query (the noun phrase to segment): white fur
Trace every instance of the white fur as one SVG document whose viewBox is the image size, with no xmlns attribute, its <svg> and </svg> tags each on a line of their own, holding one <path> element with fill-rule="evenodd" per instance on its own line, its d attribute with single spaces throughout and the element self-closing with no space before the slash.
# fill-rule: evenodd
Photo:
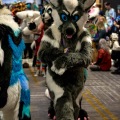
<svg viewBox="0 0 120 120">
<path fill-rule="evenodd" d="M 66 68 L 62 68 L 58 69 L 56 68 L 54 62 L 51 64 L 53 64 L 51 68 L 52 71 L 59 75 L 63 75 L 63 74 L 66 70 Z"/>
<path fill-rule="evenodd" d="M 51 29 L 52 29 L 52 33 L 54 33 L 53 36 L 57 42 L 58 40 L 59 44 L 61 40 L 61 34 L 56 25 L 54 24 L 52 24 Z"/>
<path fill-rule="evenodd" d="M 7 104 L 1 109 L 0 110 L 2 110 L 4 119 L 7 120 L 19 120 L 18 117 L 19 106 L 20 96 L 21 86 L 20 88 L 20 83 L 19 82 L 15 84 L 14 85 L 9 87 L 7 91 L 8 95 Z"/>
<path fill-rule="evenodd" d="M 10 15 L 0 15 L 0 24 L 6 24 L 4 25 L 8 26 L 14 30 L 12 31 L 17 31 L 19 27 L 17 23 L 15 23 L 12 16 Z"/>
<path fill-rule="evenodd" d="M 89 14 L 89 18 L 92 18 L 98 16 L 100 11 L 98 7 L 94 7 L 96 8 L 91 8 Z"/>
<path fill-rule="evenodd" d="M 2 48 L 1 47 L 1 40 L 0 43 L 0 63 L 2 67 L 4 60 L 4 52 Z"/>
<path fill-rule="evenodd" d="M 53 9 L 52 11 L 52 15 L 54 20 L 55 25 L 58 27 L 64 23 L 62 22 L 58 13 L 57 10 Z"/>
<path fill-rule="evenodd" d="M 31 49 L 33 49 L 36 45 L 35 41 L 33 41 L 31 45 Z"/>
<path fill-rule="evenodd" d="M 112 50 L 120 50 L 120 46 L 118 40 L 118 34 L 116 33 L 112 33 L 110 37 L 111 37 L 112 42 L 114 42 Z M 111 44 L 112 44 L 112 43 L 111 42 Z M 111 45 L 110 44 L 110 46 L 111 46 Z"/>
<path fill-rule="evenodd" d="M 75 51 L 80 51 L 81 47 L 81 45 L 80 41 L 78 41 L 76 46 Z"/>
<path fill-rule="evenodd" d="M 42 41 L 45 41 L 49 43 L 53 46 L 57 48 L 61 47 L 59 45 L 61 44 L 59 44 L 61 39 L 61 35 L 59 31 L 58 30 L 57 26 L 54 24 L 53 23 L 51 27 L 50 27 L 52 31 L 54 39 L 54 40 L 49 37 L 50 36 L 45 35 L 43 36 Z"/>
<path fill-rule="evenodd" d="M 80 100 L 82 97 L 82 96 L 83 88 L 82 91 L 81 90 L 76 99 L 76 103 L 79 107 L 80 105 Z"/>
<path fill-rule="evenodd" d="M 47 90 L 46 88 L 45 93 L 46 97 L 50 99 L 51 99 L 49 92 L 48 88 Z"/>
<path fill-rule="evenodd" d="M 86 13 L 84 13 L 82 17 L 81 15 L 81 17 L 77 22 L 78 28 L 79 26 L 79 31 L 82 32 L 84 28 L 84 24 L 85 26 L 87 19 L 88 21 L 88 14 Z"/>
<path fill-rule="evenodd" d="M 29 18 L 30 20 L 31 18 L 35 19 L 35 18 L 40 16 L 40 12 L 39 11 L 27 10 L 25 11 L 17 12 L 16 15 L 18 18 L 23 19 Z"/>
<path fill-rule="evenodd" d="M 8 15 L 9 13 L 9 15 L 13 13 L 8 9 L 5 7 L 1 9 L 0 10 L 0 16 L 1 14 L 4 15 L 2 14 L 6 15 L 4 14 Z"/>
<path fill-rule="evenodd" d="M 49 43 L 56 48 L 59 48 L 59 44 L 58 41 L 48 38 L 50 37 L 46 35 L 44 35 L 42 39 L 42 41 L 48 42 Z"/>
<path fill-rule="evenodd" d="M 29 27 L 25 27 L 22 31 L 23 34 L 25 35 L 29 35 L 33 33 L 32 31 L 27 28 Z"/>
<path fill-rule="evenodd" d="M 56 105 L 56 103 L 57 99 L 61 97 L 62 95 L 63 97 L 64 92 L 63 88 L 62 88 L 55 83 L 52 77 L 49 73 L 47 69 L 46 78 L 46 82 L 50 90 L 50 91 L 54 91 L 55 97 L 54 101 L 54 105 Z"/>
<path fill-rule="evenodd" d="M 40 23 L 41 21 L 42 23 L 42 19 L 41 16 L 39 16 L 32 21 L 35 22 L 35 23 L 37 27 Z"/>
<path fill-rule="evenodd" d="M 63 2 L 65 5 L 67 9 L 70 13 L 71 15 L 72 13 L 75 9 L 77 5 L 78 7 L 78 0 L 64 0 Z"/>
<path fill-rule="evenodd" d="M 82 41 L 83 43 L 83 41 L 88 42 L 92 45 L 92 40 L 90 36 L 87 36 L 83 38 Z"/>
</svg>

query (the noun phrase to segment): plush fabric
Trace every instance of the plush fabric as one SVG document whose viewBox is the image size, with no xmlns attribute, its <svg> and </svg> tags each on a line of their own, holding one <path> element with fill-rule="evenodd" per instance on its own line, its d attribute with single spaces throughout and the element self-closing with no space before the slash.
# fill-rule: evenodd
<svg viewBox="0 0 120 120">
<path fill-rule="evenodd" d="M 59 120 L 77 120 L 79 117 L 83 120 L 85 116 L 86 118 L 88 114 L 84 114 L 80 117 L 80 113 L 87 113 L 85 112 L 81 112 L 81 108 L 80 104 L 82 95 L 82 93 L 87 76 L 87 68 L 88 66 L 91 62 L 92 50 L 91 37 L 87 31 L 84 27 L 85 24 L 88 19 L 88 11 L 95 1 L 93 0 L 85 0 L 81 1 L 77 0 L 70 1 L 72 0 L 64 0 L 58 1 L 60 0 L 53 1 L 55 0 L 50 0 L 51 4 L 53 8 L 52 12 L 52 16 L 54 21 L 52 25 L 46 30 L 41 42 L 41 45 L 39 50 L 38 57 L 40 58 L 43 63 L 47 64 L 46 82 L 47 84 L 51 99 L 53 103 L 49 108 L 48 113 L 51 119 L 52 118 L 56 115 L 56 119 Z"/>
<path fill-rule="evenodd" d="M 19 28 L 18 24 L 14 22 L 13 18 L 11 15 L 3 14 L 4 15 L 0 15 L 0 44 L 0 55 L 1 53 L 0 62 L 1 63 L 0 68 L 0 109 L 3 113 L 3 116 L 4 120 L 29 120 L 31 119 L 30 112 L 30 98 L 29 81 L 23 70 L 22 65 L 22 57 L 23 51 L 25 48 L 24 42 L 21 37 L 21 31 Z"/>
</svg>

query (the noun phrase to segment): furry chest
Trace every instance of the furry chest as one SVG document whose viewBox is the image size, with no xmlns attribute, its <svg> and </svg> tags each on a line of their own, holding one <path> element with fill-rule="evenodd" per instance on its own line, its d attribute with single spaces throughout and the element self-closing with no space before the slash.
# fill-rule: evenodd
<svg viewBox="0 0 120 120">
<path fill-rule="evenodd" d="M 56 74 L 49 69 L 48 71 L 47 80 L 46 80 L 48 84 L 48 86 L 53 82 L 50 82 L 49 80 L 51 77 L 51 81 L 52 81 L 57 85 L 65 89 L 67 88 L 67 87 L 71 89 L 76 89 L 73 87 L 77 86 L 82 87 L 86 79 L 87 75 L 86 71 L 87 72 L 85 68 L 79 67 L 76 67 L 72 68 L 68 70 L 61 76 Z"/>
</svg>

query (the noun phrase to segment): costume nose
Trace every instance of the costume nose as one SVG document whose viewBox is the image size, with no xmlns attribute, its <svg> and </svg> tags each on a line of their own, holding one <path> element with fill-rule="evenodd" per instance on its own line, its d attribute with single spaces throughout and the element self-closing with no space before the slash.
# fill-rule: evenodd
<svg viewBox="0 0 120 120">
<path fill-rule="evenodd" d="M 74 29 L 70 27 L 69 26 L 66 30 L 66 34 L 69 35 L 75 34 L 74 33 Z"/>
</svg>

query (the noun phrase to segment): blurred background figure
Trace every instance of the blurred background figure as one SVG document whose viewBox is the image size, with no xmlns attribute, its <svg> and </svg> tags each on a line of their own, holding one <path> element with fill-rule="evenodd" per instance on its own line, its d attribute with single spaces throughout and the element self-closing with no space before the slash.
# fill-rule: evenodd
<svg viewBox="0 0 120 120">
<path fill-rule="evenodd" d="M 108 36 L 110 36 L 113 31 L 114 33 L 115 28 L 114 27 L 114 22 L 116 18 L 116 13 L 114 8 L 112 8 L 110 2 L 105 2 L 104 5 L 106 9 L 105 14 L 106 20 L 107 18 L 108 30 Z"/>
<path fill-rule="evenodd" d="M 91 65 L 90 64 L 90 69 L 93 71 L 109 71 L 111 67 L 111 56 L 109 50 L 109 48 L 105 39 L 100 39 L 99 44 L 99 48 L 98 52 L 97 61 Z"/>
<path fill-rule="evenodd" d="M 118 37 L 116 38 L 118 38 L 117 41 L 115 41 L 117 44 L 113 50 L 112 48 L 112 52 L 111 56 L 114 61 L 115 61 L 115 65 L 114 65 L 117 69 L 114 71 L 110 73 L 115 74 L 120 74 L 120 5 L 118 5 L 117 9 L 117 13 L 118 13 L 117 17 L 114 23 L 114 24 L 116 28 L 116 33 Z M 114 44 L 115 44 L 115 43 L 114 42 Z"/>
</svg>

